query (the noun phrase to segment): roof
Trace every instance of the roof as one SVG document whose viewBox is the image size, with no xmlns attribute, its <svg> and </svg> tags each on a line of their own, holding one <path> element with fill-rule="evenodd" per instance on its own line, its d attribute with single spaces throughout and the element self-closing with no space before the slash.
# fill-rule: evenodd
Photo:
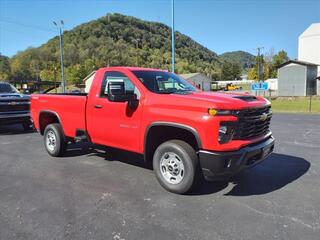
<svg viewBox="0 0 320 240">
<path fill-rule="evenodd" d="M 277 68 L 281 68 L 287 65 L 292 63 L 305 66 L 320 66 L 317 64 L 304 61 L 296 60 L 290 60 L 286 62 L 277 66 Z"/>
<path fill-rule="evenodd" d="M 179 74 L 179 76 L 184 77 L 182 78 L 188 79 L 198 75 L 204 75 L 198 72 L 196 73 L 191 73 L 183 74 Z"/>
<path fill-rule="evenodd" d="M 103 69 L 111 69 L 109 68 L 116 69 L 127 69 L 131 71 L 158 71 L 169 72 L 166 70 L 151 68 L 138 67 L 126 66 L 109 66 L 111 67 L 106 67 Z"/>
<path fill-rule="evenodd" d="M 314 23 L 310 25 L 299 37 L 300 38 L 311 37 L 316 36 L 320 36 L 320 23 Z"/>
<path fill-rule="evenodd" d="M 100 68 L 106 70 L 111 69 L 116 70 L 123 69 L 127 69 L 131 71 L 154 71 L 169 72 L 166 70 L 157 69 L 149 68 L 138 67 L 122 66 L 112 66 L 108 67 Z M 96 72 L 97 71 L 94 71 L 92 72 L 87 76 L 83 79 L 83 82 L 85 82 L 93 76 Z"/>
</svg>

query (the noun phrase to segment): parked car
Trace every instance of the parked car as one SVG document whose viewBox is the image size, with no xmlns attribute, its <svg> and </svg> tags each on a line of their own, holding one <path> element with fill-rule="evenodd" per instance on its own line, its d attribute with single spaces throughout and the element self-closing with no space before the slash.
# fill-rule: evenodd
<svg viewBox="0 0 320 240">
<path fill-rule="evenodd" d="M 72 94 L 45 95 L 39 94 L 31 95 L 31 113 L 36 128 L 44 137 L 44 144 L 47 151 L 51 156 L 62 156 L 68 143 L 75 139 L 82 140 L 86 139 L 95 144 L 113 147 L 142 154 L 146 162 L 152 162 L 155 174 L 160 184 L 169 191 L 176 193 L 185 193 L 191 189 L 202 175 L 209 180 L 215 180 L 224 177 L 229 177 L 260 162 L 270 155 L 274 147 L 274 139 L 269 128 L 272 113 L 269 101 L 263 98 L 246 95 L 206 92 L 196 89 L 193 85 L 174 74 L 163 70 L 126 67 L 100 68 L 95 75 L 90 90 L 88 94 Z"/>
<path fill-rule="evenodd" d="M 19 92 L 15 87 L 8 83 L 0 82 L 0 125 L 11 124 L 22 124 L 23 128 L 29 130 L 33 128 L 33 125 L 31 121 L 30 112 L 30 96 L 24 95 L 19 93 Z"/>
</svg>

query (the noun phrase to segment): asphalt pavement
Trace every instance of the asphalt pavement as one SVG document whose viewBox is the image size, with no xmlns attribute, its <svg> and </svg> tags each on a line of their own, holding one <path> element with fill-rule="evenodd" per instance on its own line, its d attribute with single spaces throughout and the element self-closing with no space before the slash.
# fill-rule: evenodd
<svg viewBox="0 0 320 240">
<path fill-rule="evenodd" d="M 90 144 L 81 144 L 70 146 L 66 156 L 62 158 L 52 158 L 45 151 L 41 136 L 33 132 L 25 132 L 18 126 L 0 127 L 0 240 L 21 239 L 111 239 L 118 240 L 141 239 L 250 239 L 254 240 L 285 239 L 320 239 L 320 115 L 274 114 L 272 128 L 276 141 L 275 151 L 267 160 L 227 182 L 205 183 L 195 191 L 188 195 L 175 195 L 164 190 L 158 183 L 152 171 L 145 166 L 139 156 L 110 149 L 106 152 L 102 150 L 92 149 Z"/>
</svg>

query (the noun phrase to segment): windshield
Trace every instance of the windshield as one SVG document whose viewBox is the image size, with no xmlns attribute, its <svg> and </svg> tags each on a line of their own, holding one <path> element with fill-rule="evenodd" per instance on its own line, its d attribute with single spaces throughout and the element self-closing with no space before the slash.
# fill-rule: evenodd
<svg viewBox="0 0 320 240">
<path fill-rule="evenodd" d="M 196 88 L 191 84 L 185 80 L 172 73 L 168 72 L 154 71 L 132 71 L 135 75 L 144 85 L 147 89 L 155 93 L 162 94 L 178 93 L 184 94 L 196 91 Z"/>
<path fill-rule="evenodd" d="M 12 85 L 5 83 L 0 83 L 0 93 L 18 93 L 18 92 Z"/>
</svg>

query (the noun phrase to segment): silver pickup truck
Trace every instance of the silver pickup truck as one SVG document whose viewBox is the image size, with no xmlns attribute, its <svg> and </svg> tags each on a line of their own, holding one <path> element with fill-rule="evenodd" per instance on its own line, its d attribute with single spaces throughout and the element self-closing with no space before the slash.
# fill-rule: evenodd
<svg viewBox="0 0 320 240">
<path fill-rule="evenodd" d="M 0 82 L 0 125 L 11 124 L 22 124 L 24 129 L 29 130 L 33 128 L 30 116 L 30 97 L 26 95 L 20 94 L 16 88 L 8 83 Z"/>
</svg>

